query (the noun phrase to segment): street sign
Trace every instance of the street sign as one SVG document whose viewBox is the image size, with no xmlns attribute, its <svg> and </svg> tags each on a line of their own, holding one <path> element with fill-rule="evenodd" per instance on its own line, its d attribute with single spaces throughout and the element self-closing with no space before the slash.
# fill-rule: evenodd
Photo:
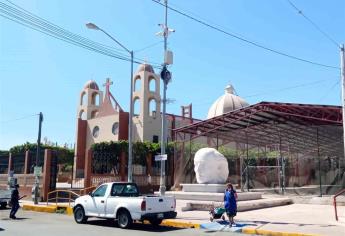
<svg viewBox="0 0 345 236">
<path fill-rule="evenodd" d="M 34 176 L 42 176 L 42 167 L 34 167 Z"/>
<path fill-rule="evenodd" d="M 155 155 L 155 161 L 158 161 L 167 160 L 167 154 L 162 154 L 164 155 Z"/>
</svg>

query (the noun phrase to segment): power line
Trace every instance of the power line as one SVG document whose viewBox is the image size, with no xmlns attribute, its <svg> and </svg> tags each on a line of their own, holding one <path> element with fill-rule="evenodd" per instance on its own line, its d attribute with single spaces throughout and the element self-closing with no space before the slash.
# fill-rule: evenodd
<svg viewBox="0 0 345 236">
<path fill-rule="evenodd" d="M 311 24 L 323 35 L 333 44 L 336 45 L 337 48 L 340 48 L 339 44 L 328 34 L 324 31 L 315 23 L 308 17 L 293 3 L 289 0 L 286 1 L 298 12 L 296 13 L 300 14 L 302 16 Z"/>
<path fill-rule="evenodd" d="M 303 87 L 313 86 L 314 85 L 329 81 L 329 79 L 322 79 L 324 80 L 319 80 L 308 83 L 305 83 L 296 85 L 283 88 L 279 89 L 275 89 L 270 91 L 256 93 L 251 95 L 243 96 L 243 98 L 247 98 L 256 97 L 263 95 L 266 95 L 279 92 L 291 90 Z M 209 104 L 213 103 L 213 101 L 211 102 L 199 103 L 193 104 L 193 106 L 197 106 L 202 105 Z M 339 83 L 339 81 L 336 82 Z"/>
<path fill-rule="evenodd" d="M 255 42 L 249 40 L 233 33 L 231 33 L 225 30 L 215 26 L 202 20 L 196 18 L 185 13 L 170 6 L 167 8 L 183 16 L 199 23 L 205 26 L 222 33 L 233 38 L 234 38 L 252 45 L 270 52 L 296 60 L 315 65 L 322 67 L 328 68 L 335 69 L 339 70 L 340 68 L 337 66 L 333 66 L 320 63 L 312 61 L 295 56 L 286 53 L 267 47 Z M 164 6 L 164 4 L 159 2 L 156 0 L 151 0 L 154 2 L 162 6 Z"/>
<path fill-rule="evenodd" d="M 12 15 L 15 14 L 15 16 L 20 17 L 23 19 L 29 21 L 25 23 L 31 23 L 36 25 L 34 26 L 44 27 L 45 29 L 49 29 L 64 36 L 69 37 L 73 39 L 79 40 L 84 43 L 88 43 L 91 45 L 99 47 L 99 46 L 106 47 L 110 48 L 111 50 L 115 49 L 109 47 L 102 44 L 97 43 L 85 38 L 78 35 L 72 33 L 54 24 L 49 22 L 44 19 L 37 16 L 22 8 L 7 0 L 6 0 L 15 6 L 21 9 L 23 9 L 23 11 L 21 11 L 8 5 L 4 4 L 2 5 L 3 9 L 3 12 L 8 13 L 12 13 Z"/>
<path fill-rule="evenodd" d="M 1 123 L 7 123 L 11 122 L 25 119 L 30 118 L 34 116 L 40 115 L 38 114 L 31 114 L 33 115 L 29 115 L 22 117 L 18 118 L 5 121 L 1 121 Z"/>
<path fill-rule="evenodd" d="M 244 98 L 257 97 L 257 96 L 269 94 L 278 92 L 285 91 L 298 88 L 304 87 L 311 86 L 322 83 L 330 80 L 328 79 L 322 79 L 324 80 L 320 80 L 308 83 L 301 84 L 293 86 L 291 86 L 279 89 L 273 90 L 269 92 L 264 92 L 251 95 L 245 96 L 244 97 Z"/>
<path fill-rule="evenodd" d="M 335 87 L 340 83 L 340 80 L 337 80 L 339 81 L 335 81 L 337 82 L 333 84 L 330 88 L 319 100 L 319 102 L 322 102 L 330 93 L 331 92 L 332 92 Z"/>
<path fill-rule="evenodd" d="M 14 3 L 9 0 L 4 0 L 11 4 L 17 8 L 18 8 L 22 10 L 28 14 L 37 18 L 48 24 L 50 24 L 67 33 L 78 37 L 82 39 L 83 40 L 87 40 L 92 43 L 96 45 L 100 45 L 107 48 L 121 52 L 124 52 L 124 50 L 119 48 L 112 47 L 101 43 L 95 42 L 92 41 L 75 34 L 72 33 L 64 29 L 57 25 L 46 20 L 45 19 L 38 16 L 32 13 L 18 5 Z"/>
<path fill-rule="evenodd" d="M 5 0 L 16 6 L 14 7 L 10 6 L 4 3 L 0 3 L 0 16 L 34 30 L 55 38 L 73 45 L 111 57 L 121 60 L 130 61 L 130 58 L 126 55 L 113 51 L 117 49 L 115 49 L 98 43 L 76 34 L 70 32 L 44 19 L 37 16 L 14 4 L 7 0 Z M 154 68 L 161 68 L 160 64 L 156 63 L 150 62 Z M 145 60 L 134 58 L 137 60 L 133 61 L 137 64 L 141 64 Z"/>
<path fill-rule="evenodd" d="M 134 53 L 137 53 L 148 49 L 156 46 L 162 43 L 163 41 L 164 43 L 164 40 L 160 40 L 162 41 L 159 41 L 155 43 L 149 45 L 145 47 L 141 48 L 137 50 L 134 50 Z"/>
</svg>

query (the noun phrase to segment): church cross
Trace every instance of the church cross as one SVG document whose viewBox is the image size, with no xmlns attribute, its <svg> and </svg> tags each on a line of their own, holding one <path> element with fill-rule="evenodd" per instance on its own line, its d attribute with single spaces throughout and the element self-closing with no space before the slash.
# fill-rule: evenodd
<svg viewBox="0 0 345 236">
<path fill-rule="evenodd" d="M 106 83 L 102 85 L 106 87 L 106 94 L 109 94 L 110 90 L 109 91 L 110 85 L 114 84 L 113 83 L 110 79 L 111 78 L 107 78 L 106 81 Z"/>
</svg>

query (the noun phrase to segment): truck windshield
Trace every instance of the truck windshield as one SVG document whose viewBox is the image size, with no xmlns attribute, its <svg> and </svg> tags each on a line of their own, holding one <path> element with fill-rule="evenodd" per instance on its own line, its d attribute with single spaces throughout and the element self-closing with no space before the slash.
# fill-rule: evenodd
<svg viewBox="0 0 345 236">
<path fill-rule="evenodd" d="M 111 192 L 111 196 L 131 196 L 136 197 L 134 196 L 139 196 L 139 193 L 136 185 L 134 184 L 121 184 L 115 183 L 117 184 L 113 184 Z"/>
</svg>

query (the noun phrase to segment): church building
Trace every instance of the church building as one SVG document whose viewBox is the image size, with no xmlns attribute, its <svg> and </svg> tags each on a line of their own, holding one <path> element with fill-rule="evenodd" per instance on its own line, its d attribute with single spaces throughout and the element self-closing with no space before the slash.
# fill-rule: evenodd
<svg viewBox="0 0 345 236">
<path fill-rule="evenodd" d="M 128 140 L 128 128 L 129 112 L 123 110 L 118 102 L 110 91 L 111 82 L 108 78 L 104 84 L 105 90 L 105 95 L 99 88 L 96 82 L 92 80 L 88 81 L 81 92 L 79 98 L 77 113 L 76 147 L 75 149 L 74 172 L 76 178 L 82 178 L 84 175 L 85 157 L 92 144 L 102 142 L 111 141 Z M 134 110 L 133 115 L 133 142 L 140 141 L 160 142 L 162 121 L 161 114 L 160 76 L 156 74 L 152 66 L 148 64 L 141 64 L 137 70 L 133 77 L 134 90 L 132 96 Z M 200 120 L 192 119 L 192 105 L 187 106 L 182 106 L 182 115 L 166 114 L 168 133 L 168 141 L 172 141 L 172 129 L 193 123 Z"/>
</svg>

